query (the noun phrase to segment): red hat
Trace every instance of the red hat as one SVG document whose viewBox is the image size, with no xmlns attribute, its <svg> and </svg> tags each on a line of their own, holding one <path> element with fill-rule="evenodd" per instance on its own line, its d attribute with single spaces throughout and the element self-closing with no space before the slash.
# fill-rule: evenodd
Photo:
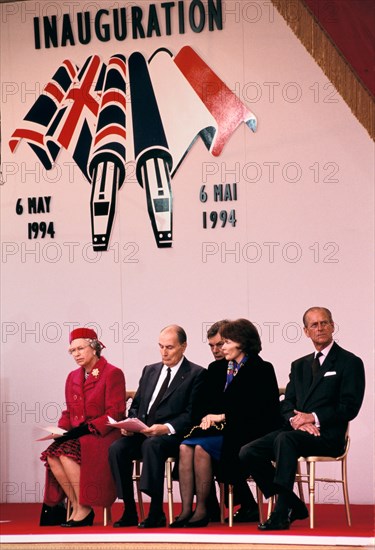
<svg viewBox="0 0 375 550">
<path fill-rule="evenodd" d="M 70 344 L 73 340 L 81 338 L 86 339 L 98 339 L 97 334 L 93 329 L 87 328 L 77 328 L 72 331 L 69 336 L 69 342 Z M 104 349 L 105 345 L 100 342 L 99 342 Z"/>
</svg>

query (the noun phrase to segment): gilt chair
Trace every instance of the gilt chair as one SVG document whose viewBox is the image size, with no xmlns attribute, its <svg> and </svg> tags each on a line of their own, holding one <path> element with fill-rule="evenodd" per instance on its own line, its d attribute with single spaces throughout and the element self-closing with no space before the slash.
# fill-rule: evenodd
<svg viewBox="0 0 375 550">
<path fill-rule="evenodd" d="M 351 519 L 349 497 L 348 493 L 347 472 L 347 458 L 350 445 L 349 427 L 346 434 L 345 450 L 339 457 L 321 456 L 314 456 L 300 457 L 298 460 L 298 465 L 296 477 L 297 483 L 307 483 L 309 488 L 310 518 L 310 528 L 313 529 L 315 524 L 315 482 L 337 483 L 342 485 L 346 515 L 348 526 L 351 526 Z M 334 478 L 316 477 L 316 464 L 323 462 L 333 462 L 340 463 L 341 467 L 341 478 Z M 301 466 L 302 463 L 306 463 L 306 473 L 302 473 Z"/>
<path fill-rule="evenodd" d="M 168 509 L 168 518 L 170 524 L 174 521 L 173 500 L 173 481 L 172 474 L 173 466 L 175 462 L 175 458 L 170 457 L 165 460 L 165 474 L 167 485 Z M 134 464 L 133 471 L 133 480 L 136 485 L 137 495 L 139 510 L 139 514 L 142 522 L 145 519 L 144 508 L 142 493 L 140 489 L 140 482 L 141 468 L 142 460 L 134 460 L 133 463 Z"/>
</svg>

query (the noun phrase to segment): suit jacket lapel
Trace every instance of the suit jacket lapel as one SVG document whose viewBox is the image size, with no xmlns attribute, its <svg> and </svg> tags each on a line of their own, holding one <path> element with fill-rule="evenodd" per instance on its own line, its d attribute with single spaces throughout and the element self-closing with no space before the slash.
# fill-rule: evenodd
<svg viewBox="0 0 375 550">
<path fill-rule="evenodd" d="M 327 371 L 332 370 L 334 364 L 336 359 L 337 353 L 337 344 L 334 344 L 331 349 L 323 363 L 320 369 L 315 381 L 314 386 L 321 381 Z"/>
<path fill-rule="evenodd" d="M 304 361 L 302 365 L 302 382 L 304 397 L 302 407 L 304 405 L 310 394 L 313 387 L 312 380 L 312 364 L 314 359 L 315 353 L 311 353 L 313 354 L 308 355 Z"/>
<path fill-rule="evenodd" d="M 154 391 L 158 381 L 163 365 L 164 364 L 160 363 L 155 366 L 155 368 L 150 372 L 149 377 L 147 381 L 145 393 L 145 399 L 144 401 L 147 405 L 147 409 Z"/>
<path fill-rule="evenodd" d="M 326 372 L 332 369 L 334 363 L 336 359 L 337 351 L 337 344 L 334 343 L 330 351 L 324 361 L 318 373 L 315 378 L 314 383 L 313 381 L 308 389 L 304 402 L 309 397 L 312 391 L 314 391 L 317 386 L 324 377 Z M 311 371 L 312 362 L 315 354 L 312 354 L 312 358 L 309 367 Z"/>
</svg>

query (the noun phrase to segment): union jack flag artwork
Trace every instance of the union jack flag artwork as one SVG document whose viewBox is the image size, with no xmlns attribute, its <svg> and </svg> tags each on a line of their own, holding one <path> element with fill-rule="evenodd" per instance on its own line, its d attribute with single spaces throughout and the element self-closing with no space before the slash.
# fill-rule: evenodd
<svg viewBox="0 0 375 550">
<path fill-rule="evenodd" d="M 68 151 L 92 187 L 91 198 L 91 228 L 93 249 L 100 252 L 108 249 L 116 209 L 117 193 L 126 180 L 126 162 L 135 161 L 137 181 L 145 189 L 148 212 L 157 246 L 163 248 L 172 246 L 173 238 L 172 215 L 172 190 L 171 181 L 194 142 L 199 136 L 212 156 L 219 156 L 233 133 L 243 121 L 254 132 L 257 125 L 256 117 L 225 84 L 190 46 L 184 46 L 175 57 L 165 48 L 157 50 L 148 60 L 139 52 L 132 53 L 128 60 L 121 54 L 113 55 L 105 65 L 97 55 L 91 55 L 80 69 L 66 59 L 55 73 L 10 139 L 10 151 L 15 152 L 21 140 L 26 140 L 47 170 L 52 168 L 62 148 Z M 131 95 L 131 109 L 127 103 L 128 87 Z M 131 116 L 131 135 L 126 131 Z"/>
</svg>

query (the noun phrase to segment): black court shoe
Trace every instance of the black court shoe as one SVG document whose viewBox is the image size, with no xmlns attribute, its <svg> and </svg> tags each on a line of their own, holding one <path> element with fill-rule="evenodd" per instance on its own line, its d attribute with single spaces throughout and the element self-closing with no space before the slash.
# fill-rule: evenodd
<svg viewBox="0 0 375 550">
<path fill-rule="evenodd" d="M 86 517 L 79 521 L 71 520 L 65 523 L 60 524 L 63 527 L 77 527 L 92 526 L 94 521 L 95 514 L 93 508 Z"/>
</svg>

